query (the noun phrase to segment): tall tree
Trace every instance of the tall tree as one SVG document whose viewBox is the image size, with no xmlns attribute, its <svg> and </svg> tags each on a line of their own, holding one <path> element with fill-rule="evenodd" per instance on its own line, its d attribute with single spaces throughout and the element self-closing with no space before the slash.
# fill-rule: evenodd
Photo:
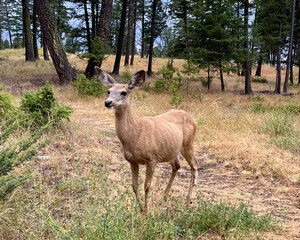
<svg viewBox="0 0 300 240">
<path fill-rule="evenodd" d="M 122 0 L 122 10 L 120 26 L 119 31 L 117 46 L 117 51 L 114 65 L 113 72 L 115 74 L 119 74 L 120 63 L 122 52 L 123 42 L 125 29 L 126 17 L 127 4 L 127 0 Z"/>
<path fill-rule="evenodd" d="M 37 21 L 36 8 L 34 2 L 33 5 L 33 11 L 32 18 L 33 26 L 32 30 L 33 38 L 33 44 L 34 56 L 36 60 L 39 60 L 38 46 L 37 43 Z"/>
<path fill-rule="evenodd" d="M 25 41 L 25 60 L 28 61 L 35 61 L 33 46 L 31 31 L 30 24 L 30 19 L 29 4 L 29 0 L 22 0 L 23 21 L 23 29 Z"/>
<path fill-rule="evenodd" d="M 289 71 L 291 67 L 291 70 L 293 66 L 291 66 L 292 50 L 293 46 L 294 30 L 295 14 L 295 10 L 296 0 L 293 0 L 292 7 L 291 25 L 290 34 L 289 44 L 289 48 L 288 55 L 286 63 L 286 73 L 285 80 L 283 88 L 283 93 L 286 94 L 287 94 L 288 85 L 289 77 Z"/>
<path fill-rule="evenodd" d="M 153 0 L 152 8 L 151 25 L 151 33 L 150 40 L 149 51 L 149 55 L 148 66 L 147 75 L 150 76 L 152 75 L 152 66 L 153 48 L 154 40 L 155 36 L 154 35 L 155 27 L 156 9 L 157 4 L 157 0 Z"/>
<path fill-rule="evenodd" d="M 44 34 L 41 34 L 42 40 L 43 54 L 44 60 L 46 61 L 50 61 L 49 55 L 48 52 L 47 44 L 43 35 Z"/>
<path fill-rule="evenodd" d="M 129 63 L 130 46 L 131 33 L 132 29 L 131 22 L 131 14 L 132 10 L 131 12 L 132 6 L 132 0 L 128 0 L 128 9 L 127 20 L 128 18 L 127 23 L 127 35 L 126 46 L 125 59 L 124 64 L 126 67 Z"/>
<path fill-rule="evenodd" d="M 35 0 L 36 7 L 44 38 L 49 50 L 53 63 L 55 67 L 61 84 L 67 83 L 76 80 L 76 75 L 69 62 L 66 55 L 62 45 L 61 39 L 59 34 L 51 11 L 49 2 L 44 0 Z"/>
<path fill-rule="evenodd" d="M 248 30 L 249 24 L 249 0 L 244 0 L 244 33 L 245 39 L 244 48 L 246 53 L 245 58 L 245 64 L 244 62 L 245 70 L 245 94 L 252 94 L 251 81 L 251 67 L 250 63 L 249 44 Z"/>
<path fill-rule="evenodd" d="M 144 58 L 145 44 L 145 0 L 141 0 L 141 58 Z"/>
<path fill-rule="evenodd" d="M 131 42 L 131 54 L 130 65 L 133 65 L 134 61 L 135 49 L 135 43 L 136 33 L 136 29 L 137 13 L 137 0 L 134 0 L 134 8 L 133 12 L 134 10 L 133 19 L 133 32 Z"/>
<path fill-rule="evenodd" d="M 109 26 L 111 21 L 113 4 L 113 0 L 103 0 L 102 2 L 99 19 L 99 23 L 97 24 L 98 28 L 97 27 L 96 35 L 100 40 L 102 44 L 101 46 L 97 46 L 101 49 L 97 49 L 98 53 L 99 51 L 101 55 L 104 55 L 106 47 L 109 31 Z M 100 60 L 94 57 L 91 57 L 88 62 L 88 64 L 85 71 L 85 75 L 89 78 L 92 78 L 94 74 L 94 70 L 95 66 L 101 67 L 103 59 L 101 58 Z M 90 48 L 89 53 L 90 51 L 93 55 L 94 54 Z"/>
</svg>

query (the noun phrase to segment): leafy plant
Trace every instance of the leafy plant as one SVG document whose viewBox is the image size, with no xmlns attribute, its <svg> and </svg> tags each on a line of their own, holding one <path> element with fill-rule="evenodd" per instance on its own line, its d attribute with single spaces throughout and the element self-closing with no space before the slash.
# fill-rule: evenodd
<svg viewBox="0 0 300 240">
<path fill-rule="evenodd" d="M 82 74 L 80 74 L 75 82 L 72 83 L 73 87 L 75 87 L 78 91 L 79 94 L 83 96 L 93 96 L 97 97 L 102 95 L 107 92 L 107 90 L 98 78 L 97 76 L 94 76 L 94 78 L 90 80 L 84 75 Z"/>
<path fill-rule="evenodd" d="M 129 82 L 131 80 L 132 76 L 132 75 L 129 70 L 127 66 L 125 69 L 126 70 L 122 72 L 122 78 L 123 78 L 127 81 Z"/>
<path fill-rule="evenodd" d="M 94 63 L 98 63 L 102 60 L 105 60 L 106 58 L 103 51 L 103 43 L 99 37 L 95 37 L 91 42 L 91 52 L 89 53 L 85 53 L 80 56 L 82 58 L 87 58 L 91 59 Z"/>
<path fill-rule="evenodd" d="M 69 118 L 73 111 L 71 107 L 67 106 L 60 106 L 57 100 L 54 96 L 54 94 L 51 86 L 48 82 L 45 86 L 36 92 L 30 93 L 25 93 L 21 100 L 20 109 L 24 112 L 28 119 L 28 123 L 31 124 L 31 127 L 39 127 L 44 125 L 51 121 L 55 125 L 60 124 L 63 119 L 67 119 L 69 122 Z"/>
<path fill-rule="evenodd" d="M 251 80 L 252 82 L 261 83 L 268 83 L 268 80 L 266 78 L 260 77 L 252 77 Z"/>
<path fill-rule="evenodd" d="M 13 97 L 10 94 L 2 93 L 0 95 L 0 117 L 2 117 L 8 113 L 14 110 L 15 108 L 12 103 L 12 101 Z M 5 88 L 0 83 L 0 91 L 4 90 Z"/>
<path fill-rule="evenodd" d="M 206 87 L 212 82 L 213 78 L 211 75 L 208 80 L 208 77 L 199 77 L 200 83 L 201 81 L 202 86 Z"/>
<path fill-rule="evenodd" d="M 177 108 L 179 107 L 183 100 L 183 97 L 181 95 L 180 90 L 182 86 L 182 78 L 179 76 L 171 78 L 172 84 L 170 88 L 170 91 L 172 95 L 172 98 L 170 103 Z"/>
</svg>

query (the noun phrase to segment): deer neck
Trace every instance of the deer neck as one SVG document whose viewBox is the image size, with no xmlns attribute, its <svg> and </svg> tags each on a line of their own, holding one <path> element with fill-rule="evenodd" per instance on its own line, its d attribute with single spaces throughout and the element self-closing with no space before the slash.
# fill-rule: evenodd
<svg viewBox="0 0 300 240">
<path fill-rule="evenodd" d="M 119 109 L 115 109 L 115 122 L 116 132 L 123 145 L 131 139 L 131 141 L 134 137 L 134 133 L 133 129 L 134 119 L 132 115 L 129 100 L 124 107 Z"/>
</svg>

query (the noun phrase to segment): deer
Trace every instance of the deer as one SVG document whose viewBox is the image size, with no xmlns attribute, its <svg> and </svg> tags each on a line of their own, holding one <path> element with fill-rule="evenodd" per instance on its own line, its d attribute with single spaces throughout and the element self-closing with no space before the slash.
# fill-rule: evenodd
<svg viewBox="0 0 300 240">
<path fill-rule="evenodd" d="M 145 81 L 145 71 L 140 71 L 134 74 L 128 84 L 120 84 L 115 81 L 113 77 L 98 67 L 95 67 L 95 72 L 104 85 L 108 88 L 108 97 L 104 104 L 107 109 L 114 109 L 116 134 L 121 143 L 121 149 L 126 160 L 130 163 L 132 178 L 132 187 L 142 212 L 147 212 L 148 208 L 148 197 L 155 168 L 158 163 L 169 163 L 172 169 L 171 176 L 164 192 L 163 199 L 166 200 L 175 177 L 180 167 L 180 154 L 183 156 L 191 168 L 191 176 L 186 203 L 190 204 L 193 188 L 197 183 L 197 174 L 198 163 L 195 158 L 193 145 L 196 133 L 196 122 L 186 111 L 174 109 L 162 114 L 152 117 L 146 117 L 134 118 L 131 112 L 130 99 L 130 95 L 134 89 L 141 86 Z M 144 207 L 140 204 L 138 188 L 139 165 L 146 165 L 146 175 L 144 185 Z"/>
</svg>

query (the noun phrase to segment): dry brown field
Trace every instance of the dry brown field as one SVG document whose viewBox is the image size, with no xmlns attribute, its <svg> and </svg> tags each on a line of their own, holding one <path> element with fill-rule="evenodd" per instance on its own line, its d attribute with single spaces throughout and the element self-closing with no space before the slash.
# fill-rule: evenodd
<svg viewBox="0 0 300 240">
<path fill-rule="evenodd" d="M 266 78 L 268 83 L 252 83 L 254 96 L 243 95 L 244 79 L 234 74 L 225 75 L 225 92 L 220 91 L 220 84 L 217 74 L 209 91 L 198 83 L 192 83 L 192 93 L 188 96 L 183 92 L 184 98 L 180 108 L 191 114 L 198 124 L 195 146 L 196 158 L 200 164 L 198 184 L 194 189 L 193 197 L 200 193 L 206 197 L 235 204 L 243 202 L 252 207 L 257 214 L 272 212 L 278 219 L 278 229 L 274 232 L 248 236 L 249 239 L 300 239 L 300 114 L 291 113 L 287 115 L 290 120 L 288 134 L 273 136 L 269 125 L 280 121 L 286 116 L 280 110 L 293 106 L 300 106 L 300 86 L 294 86 L 289 89 L 291 95 L 286 96 L 261 93 L 267 90 L 271 93 L 275 85 L 275 68 L 264 64 L 261 76 Z M 0 203 L 0 239 L 37 239 L 35 232 L 45 224 L 37 218 L 37 214 L 21 209 L 36 209 L 57 219 L 63 218 L 76 206 L 84 202 L 87 196 L 91 197 L 96 196 L 98 183 L 93 181 L 94 187 L 80 190 L 80 186 L 70 184 L 65 191 L 57 190 L 57 186 L 62 182 L 72 181 L 77 182 L 80 178 L 92 182 L 94 168 L 105 167 L 111 182 L 118 183 L 122 189 L 131 191 L 130 167 L 120 152 L 120 144 L 115 134 L 113 111 L 104 107 L 105 96 L 99 98 L 89 97 L 81 97 L 71 85 L 57 86 L 57 76 L 51 62 L 23 62 L 23 50 L 11 51 L 0 51 L 0 83 L 9 87 L 6 91 L 14 95 L 16 105 L 22 93 L 36 89 L 48 81 L 53 84 L 55 93 L 60 103 L 71 106 L 74 110 L 71 120 L 49 136 L 54 140 L 39 154 L 50 156 L 50 159 L 44 160 L 35 159 L 20 168 L 30 168 L 34 177 L 23 186 L 16 190 L 5 203 Z M 141 89 L 134 92 L 131 98 L 132 111 L 135 117 L 156 115 L 167 111 L 173 107 L 170 103 L 171 98 L 170 94 L 145 91 Z M 154 209 L 167 182 L 171 169 L 168 165 L 162 164 L 156 170 L 151 190 L 150 207 Z M 182 160 L 182 167 L 176 177 L 170 192 L 171 196 L 186 196 L 188 187 L 190 172 L 187 164 Z M 127 68 L 132 74 L 139 70 L 147 69 L 147 60 L 136 56 L 134 65 Z M 84 71 L 86 62 L 75 55 L 67 55 L 72 65 L 78 71 Z M 115 57 L 110 56 L 104 61 L 103 69 L 111 73 Z M 155 73 L 167 63 L 167 59 L 158 59 L 154 58 L 153 69 Z M 175 59 L 174 66 L 180 70 L 184 61 Z M 152 82 L 160 76 L 156 73 L 145 81 Z M 144 167 L 139 179 L 142 184 L 144 177 Z M 273 110 L 260 111 L 261 105 Z M 298 68 L 294 68 L 294 74 L 298 73 Z M 213 235 L 207 239 L 217 239 Z M 121 66 L 120 73 L 126 70 Z M 111 196 L 116 194 L 112 188 Z M 283 80 L 286 71 L 282 71 Z M 204 72 L 199 73 L 205 77 Z"/>
</svg>

